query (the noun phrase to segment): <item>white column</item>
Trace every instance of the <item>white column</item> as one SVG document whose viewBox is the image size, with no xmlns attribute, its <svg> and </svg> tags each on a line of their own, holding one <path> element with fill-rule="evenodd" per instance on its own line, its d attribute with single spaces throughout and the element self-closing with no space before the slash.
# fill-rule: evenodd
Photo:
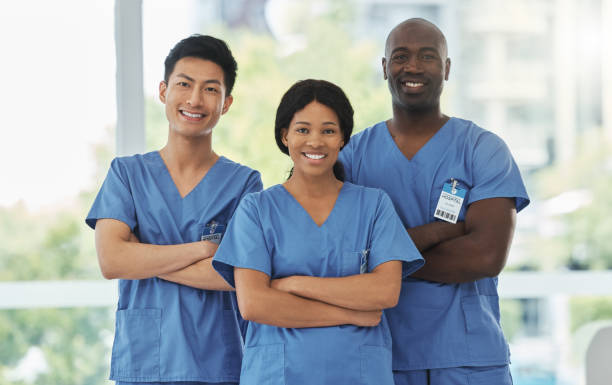
<svg viewBox="0 0 612 385">
<path fill-rule="evenodd" d="M 145 124 L 143 78 L 142 12 L 142 0 L 115 0 L 115 26 L 117 101 L 116 153 L 118 156 L 129 155 L 144 152 L 145 148 Z"/>
<path fill-rule="evenodd" d="M 612 47 L 612 0 L 602 0 L 601 22 L 602 28 L 602 43 L 601 47 L 602 63 L 602 119 L 604 134 L 608 140 L 612 141 L 612 54 L 610 47 Z"/>
<path fill-rule="evenodd" d="M 554 56 L 555 72 L 554 76 L 555 82 L 555 129 L 554 134 L 557 162 L 563 162 L 571 159 L 574 153 L 576 138 L 576 96 L 577 90 L 576 69 L 575 64 L 576 40 L 575 36 L 576 24 L 575 0 L 557 0 L 554 8 L 555 38 Z"/>
</svg>

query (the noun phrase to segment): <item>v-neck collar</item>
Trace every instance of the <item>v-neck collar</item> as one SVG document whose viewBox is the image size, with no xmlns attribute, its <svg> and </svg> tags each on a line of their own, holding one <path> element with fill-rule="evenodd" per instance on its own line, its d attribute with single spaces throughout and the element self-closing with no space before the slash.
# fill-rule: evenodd
<svg viewBox="0 0 612 385">
<path fill-rule="evenodd" d="M 289 196 L 290 200 L 294 202 L 294 204 L 298 206 L 301 211 L 309 220 L 315 227 L 319 229 L 323 229 L 329 223 L 337 209 L 339 205 L 347 184 L 345 181 L 342 186 L 331 210 L 326 218 L 322 224 L 318 225 L 314 220 L 310 214 L 285 187 L 281 184 L 278 185 L 283 192 Z"/>
<path fill-rule="evenodd" d="M 201 184 L 202 186 L 208 178 L 210 174 L 216 172 L 217 166 L 224 157 L 220 155 L 218 158 L 196 185 L 184 196 L 181 196 L 176 184 L 171 175 L 168 168 L 159 151 L 154 151 L 156 158 L 165 177 L 173 187 L 173 190 L 181 201 L 185 200 L 194 193 L 195 190 L 200 188 Z"/>
<path fill-rule="evenodd" d="M 409 160 L 400 149 L 392 136 L 386 121 L 381 122 L 384 133 L 385 140 L 389 142 L 395 156 L 410 164 L 414 163 L 418 163 L 419 159 L 423 157 L 427 157 L 427 153 L 431 151 L 443 151 L 439 148 L 444 144 L 442 139 L 446 136 L 443 132 L 451 125 L 454 118 L 450 117 L 446 123 L 430 138 L 423 145 Z"/>
</svg>

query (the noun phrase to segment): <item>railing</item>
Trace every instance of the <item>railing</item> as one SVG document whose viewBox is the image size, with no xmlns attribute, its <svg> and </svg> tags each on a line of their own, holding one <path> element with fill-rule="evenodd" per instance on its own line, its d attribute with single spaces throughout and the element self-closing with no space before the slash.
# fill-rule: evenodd
<svg viewBox="0 0 612 385">
<path fill-rule="evenodd" d="M 0 282 L 0 309 L 19 309 L 46 308 L 114 306 L 117 302 L 118 292 L 116 281 L 96 280 L 89 281 L 18 281 Z M 499 279 L 499 293 L 501 298 L 541 298 L 561 295 L 566 296 L 612 296 L 612 271 L 574 271 L 570 272 L 504 272 Z"/>
</svg>

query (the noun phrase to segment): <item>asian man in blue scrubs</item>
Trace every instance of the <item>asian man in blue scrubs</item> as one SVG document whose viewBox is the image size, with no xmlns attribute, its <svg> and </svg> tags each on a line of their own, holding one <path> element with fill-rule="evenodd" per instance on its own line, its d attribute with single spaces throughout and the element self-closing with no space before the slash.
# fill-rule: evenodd
<svg viewBox="0 0 612 385">
<path fill-rule="evenodd" d="M 451 64 L 444 35 L 435 25 L 423 19 L 409 19 L 396 26 L 388 36 L 382 61 L 383 74 L 391 94 L 393 117 L 355 135 L 340 154 L 349 182 L 381 188 L 387 192 L 409 233 L 426 260 L 425 266 L 403 281 L 398 306 L 386 310 L 393 341 L 393 366 L 396 385 L 512 384 L 509 368 L 509 349 L 500 326 L 499 300 L 497 290 L 497 277 L 505 265 L 514 230 L 516 213 L 525 207 L 529 201 L 520 173 L 506 145 L 499 137 L 470 121 L 444 115 L 439 106 L 444 81 L 448 80 Z"/>
<path fill-rule="evenodd" d="M 228 223 L 242 197 L 247 193 L 261 190 L 262 185 L 259 173 L 215 153 L 212 148 L 212 132 L 221 116 L 227 112 L 233 101 L 231 94 L 236 76 L 237 64 L 224 41 L 209 36 L 193 35 L 179 42 L 166 57 L 164 79 L 159 86 L 159 98 L 164 105 L 169 127 L 167 143 L 161 150 L 113 159 L 107 176 L 86 219 L 87 224 L 95 229 L 96 248 L 102 273 L 106 279 L 119 279 L 119 297 L 112 354 L 110 379 L 120 384 L 172 383 L 177 384 L 237 384 L 239 380 L 242 352 L 241 332 L 234 292 L 212 268 L 211 261 Z"/>
</svg>

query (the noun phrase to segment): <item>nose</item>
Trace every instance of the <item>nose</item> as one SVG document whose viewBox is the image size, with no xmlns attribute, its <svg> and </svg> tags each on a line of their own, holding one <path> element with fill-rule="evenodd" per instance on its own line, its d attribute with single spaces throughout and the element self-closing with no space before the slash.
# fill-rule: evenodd
<svg viewBox="0 0 612 385">
<path fill-rule="evenodd" d="M 317 148 L 322 146 L 323 144 L 322 138 L 321 134 L 313 130 L 308 136 L 307 141 L 307 145 L 308 145 L 313 148 Z"/>
<path fill-rule="evenodd" d="M 202 96 L 200 91 L 197 87 L 193 87 L 191 92 L 187 101 L 187 104 L 191 106 L 198 106 L 201 104 L 202 100 Z"/>
<path fill-rule="evenodd" d="M 419 58 L 415 55 L 410 55 L 409 57 L 404 64 L 403 69 L 406 72 L 414 73 L 418 73 L 423 72 L 423 69 L 420 62 Z"/>
</svg>

